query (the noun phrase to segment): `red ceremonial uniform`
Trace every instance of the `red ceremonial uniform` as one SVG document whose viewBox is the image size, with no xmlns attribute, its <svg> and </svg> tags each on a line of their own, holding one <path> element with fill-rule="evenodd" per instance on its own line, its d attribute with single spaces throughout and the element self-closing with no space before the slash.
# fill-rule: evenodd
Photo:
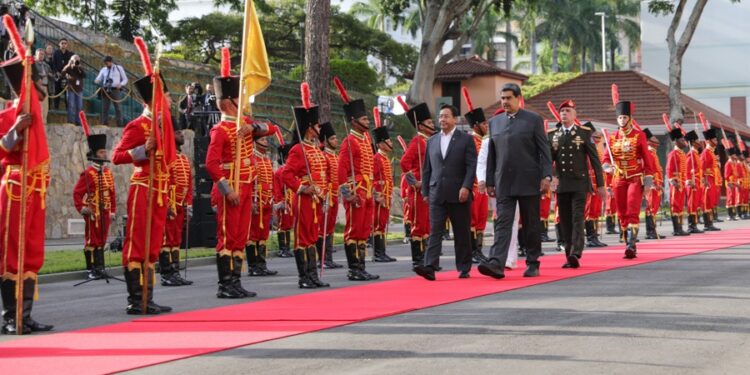
<svg viewBox="0 0 750 375">
<path fill-rule="evenodd" d="M 587 199 L 585 209 L 585 221 L 597 221 L 602 214 L 603 199 L 597 194 L 591 192 L 587 194 Z M 588 170 L 591 181 L 592 186 L 596 188 L 596 179 L 595 172 L 591 164 L 588 160 Z M 599 160 L 603 160 L 604 158 L 602 147 L 599 145 L 597 145 L 597 149 Z"/>
<path fill-rule="evenodd" d="M 617 210 L 616 197 L 613 189 L 614 183 L 616 179 L 615 173 L 604 173 L 605 186 L 608 190 L 606 199 L 605 200 L 605 214 L 608 216 L 614 216 L 617 214 Z"/>
<path fill-rule="evenodd" d="M 718 159 L 715 154 L 715 148 L 713 147 L 707 142 L 706 146 L 701 155 L 701 161 L 704 179 L 704 187 L 703 208 L 705 212 L 709 212 L 718 205 L 721 191 L 721 187 L 723 184 L 721 170 Z"/>
<path fill-rule="evenodd" d="M 290 151 L 283 169 L 282 176 L 284 184 L 296 194 L 293 206 L 295 237 L 294 249 L 305 249 L 316 244 L 319 237 L 323 222 L 322 201 L 328 193 L 328 187 L 331 182 L 330 177 L 329 165 L 325 156 L 318 146 L 317 140 L 313 143 L 306 141 L 294 145 Z M 302 188 L 311 185 L 315 187 L 317 191 L 315 195 L 304 194 L 300 192 Z M 308 165 L 310 175 L 308 175 Z"/>
<path fill-rule="evenodd" d="M 747 209 L 748 205 L 748 202 L 750 198 L 750 166 L 745 162 L 739 162 L 743 166 L 742 173 L 742 178 L 741 189 L 740 204 Z"/>
<path fill-rule="evenodd" d="M 85 169 L 81 174 L 74 188 L 73 197 L 75 209 L 79 212 L 87 206 L 92 214 L 85 217 L 85 250 L 88 251 L 105 246 L 111 222 L 111 217 L 116 211 L 116 201 L 114 179 L 111 170 L 105 166 L 94 163 Z"/>
<path fill-rule="evenodd" d="M 410 202 L 411 216 L 411 236 L 412 240 L 424 240 L 428 237 L 430 232 L 429 211 L 429 207 L 428 203 L 424 201 L 420 188 L 410 186 L 408 194 Z M 402 158 L 400 164 L 403 173 L 411 173 L 417 181 L 421 181 L 421 173 L 426 151 L 426 139 L 429 137 L 419 132 L 410 142 L 405 153 Z"/>
<path fill-rule="evenodd" d="M 684 213 L 685 199 L 685 182 L 687 178 L 687 156 L 681 149 L 675 146 L 668 156 L 666 174 L 671 183 L 670 194 L 670 209 L 673 216 L 680 216 Z"/>
<path fill-rule="evenodd" d="M 693 186 L 687 188 L 686 196 L 687 202 L 687 211 L 689 215 L 697 215 L 702 208 L 702 196 L 703 190 L 702 179 L 703 181 L 702 164 L 699 153 L 695 148 L 691 147 L 686 157 L 686 181 L 691 181 Z"/>
<path fill-rule="evenodd" d="M 540 220 L 545 221 L 547 220 L 552 209 L 552 191 L 547 191 L 549 192 L 541 194 L 540 199 Z"/>
<path fill-rule="evenodd" d="M 655 170 L 652 158 L 649 154 L 645 134 L 631 126 L 628 130 L 620 129 L 610 136 L 609 142 L 614 160 L 610 160 L 609 154 L 605 155 L 605 163 L 614 163 L 618 175 L 613 187 L 613 192 L 616 197 L 617 211 L 623 231 L 628 227 L 638 228 L 640 208 L 643 197 L 643 179 L 647 176 L 653 176 Z"/>
<path fill-rule="evenodd" d="M 18 279 L 18 253 L 21 204 L 21 178 L 22 148 L 23 138 L 11 149 L 6 149 L 0 145 L 0 163 L 4 170 L 2 181 L 0 185 L 0 214 L 2 222 L 0 226 L 0 236 L 2 240 L 0 247 L 0 259 L 2 263 L 0 274 L 3 280 L 10 279 Z M 25 224 L 25 245 L 24 250 L 23 279 L 31 279 L 36 280 L 38 273 L 44 262 L 45 214 L 46 189 L 49 184 L 48 162 L 44 162 L 27 173 L 27 198 Z M 16 107 L 11 107 L 0 112 L 0 127 L 6 131 L 0 131 L 0 138 L 4 137 L 15 122 L 16 118 Z"/>
<path fill-rule="evenodd" d="M 169 165 L 169 184 L 170 206 L 175 214 L 173 218 L 167 218 L 166 222 L 165 235 L 163 246 L 163 250 L 177 250 L 182 242 L 183 238 L 183 232 L 186 221 L 186 208 L 192 206 L 193 194 L 193 177 L 190 162 L 185 154 L 178 154 L 176 159 Z"/>
<path fill-rule="evenodd" d="M 324 154 L 329 165 L 330 177 L 330 181 L 328 189 L 329 193 L 328 221 L 325 235 L 332 235 L 334 232 L 339 206 L 338 191 L 334 185 L 338 183 L 338 155 L 336 151 L 329 148 L 324 148 Z M 323 231 L 323 227 L 321 224 L 321 236 L 324 235 Z"/>
<path fill-rule="evenodd" d="M 122 262 L 124 267 L 132 263 L 137 263 L 139 268 L 145 259 L 145 252 L 149 250 L 150 263 L 156 262 L 163 241 L 168 201 L 167 191 L 169 174 L 162 166 L 161 155 L 157 154 L 154 165 L 152 190 L 153 200 L 151 223 L 150 248 L 146 250 L 145 246 L 146 232 L 147 203 L 149 198 L 148 183 L 150 173 L 149 166 L 149 160 L 144 151 L 144 145 L 151 134 L 152 116 L 148 111 L 126 125 L 121 140 L 113 152 L 112 160 L 115 165 L 126 164 L 133 164 L 135 168 L 131 177 L 127 205 L 127 213 L 126 234 L 123 246 Z"/>
<path fill-rule="evenodd" d="M 292 211 L 293 200 L 295 193 L 283 183 L 282 175 L 284 167 L 283 165 L 274 172 L 274 204 L 284 203 L 284 208 L 277 213 L 278 221 L 278 231 L 283 231 L 281 232 L 289 231 L 293 228 L 294 222 L 294 217 Z"/>
<path fill-rule="evenodd" d="M 346 213 L 346 222 L 344 234 L 344 239 L 347 244 L 358 241 L 366 241 L 372 232 L 374 208 L 373 195 L 374 173 L 374 158 L 372 150 L 372 141 L 369 133 L 361 134 L 353 129 L 350 134 L 342 141 L 338 161 L 338 186 L 351 183 L 353 177 L 354 186 L 350 190 L 356 195 L 358 201 L 356 205 L 344 201 L 344 206 Z"/>
<path fill-rule="evenodd" d="M 649 152 L 651 153 L 656 171 L 654 175 L 654 189 L 652 189 L 647 197 L 646 215 L 656 216 L 660 208 L 663 194 L 663 168 L 657 154 L 657 149 L 649 146 Z"/>
<path fill-rule="evenodd" d="M 377 202 L 375 203 L 374 220 L 374 224 L 373 235 L 385 235 L 387 231 L 387 227 L 390 217 L 390 212 L 394 182 L 391 161 L 387 154 L 379 150 L 374 156 L 375 166 L 375 192 L 383 198 L 384 206 Z"/>
<path fill-rule="evenodd" d="M 739 190 L 738 186 L 739 182 L 739 172 L 738 170 L 739 164 L 733 160 L 730 160 L 725 163 L 724 168 L 724 179 L 726 183 L 726 208 L 734 208 L 738 205 L 739 198 L 738 194 Z"/>
<path fill-rule="evenodd" d="M 408 185 L 406 178 L 406 176 L 403 172 L 401 175 L 400 190 L 403 206 L 403 219 L 404 225 L 411 225 L 413 215 L 411 206 L 412 206 L 411 200 L 409 196 L 409 193 L 411 190 Z"/>
<path fill-rule="evenodd" d="M 471 231 L 475 233 L 484 233 L 487 223 L 487 219 L 489 211 L 489 197 L 487 193 L 480 193 L 478 181 L 476 178 L 473 187 L 473 199 L 471 209 L 472 214 L 471 219 Z M 478 155 L 482 144 L 483 138 L 477 134 L 472 134 Z"/>
<path fill-rule="evenodd" d="M 247 134 L 240 140 L 239 161 L 239 167 L 236 164 L 237 130 L 236 119 L 228 116 L 222 116 L 222 120 L 212 128 L 210 134 L 211 138 L 206 157 L 206 169 L 214 182 L 213 193 L 216 197 L 217 209 L 217 241 L 216 250 L 218 254 L 244 258 L 244 251 L 248 236 L 252 208 L 253 184 L 253 167 L 251 159 L 253 154 L 254 142 L 252 134 Z M 219 189 L 219 183 L 229 185 L 233 191 L 239 195 L 239 204 L 235 206 L 231 205 L 226 197 Z M 239 181 L 239 187 L 234 185 L 237 177 Z M 246 125 L 249 120 L 245 119 Z"/>
<path fill-rule="evenodd" d="M 253 211 L 251 216 L 248 239 L 251 242 L 259 242 L 262 246 L 269 237 L 272 216 L 272 212 L 274 197 L 274 175 L 271 160 L 265 152 L 260 152 L 256 148 L 251 159 L 254 166 L 253 187 L 254 192 L 253 199 Z"/>
</svg>

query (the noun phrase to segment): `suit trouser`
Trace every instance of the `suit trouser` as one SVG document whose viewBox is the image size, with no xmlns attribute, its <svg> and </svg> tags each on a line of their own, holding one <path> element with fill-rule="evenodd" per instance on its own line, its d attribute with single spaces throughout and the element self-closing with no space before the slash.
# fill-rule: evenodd
<svg viewBox="0 0 750 375">
<path fill-rule="evenodd" d="M 540 209 L 540 195 L 533 195 L 529 196 L 511 196 L 497 197 L 496 211 L 498 216 L 494 224 L 494 242 L 490 250 L 490 258 L 494 260 L 501 265 L 505 265 L 508 256 L 516 207 L 518 203 L 523 231 L 525 247 L 527 251 L 526 263 L 531 264 L 538 263 L 538 259 L 541 252 L 541 245 L 539 213 Z"/>
<path fill-rule="evenodd" d="M 453 228 L 455 248 L 455 261 L 457 270 L 462 271 L 470 271 L 472 263 L 470 235 L 471 235 L 471 202 L 457 203 L 444 202 L 443 204 L 430 203 L 430 223 L 432 228 L 442 228 L 448 217 L 451 221 Z M 442 230 L 435 230 L 430 233 L 428 246 L 424 258 L 424 265 L 436 268 L 439 264 L 439 256 L 441 251 L 443 234 Z"/>
<path fill-rule="evenodd" d="M 560 234 L 565 245 L 566 255 L 574 255 L 580 258 L 584 247 L 584 215 L 587 192 L 583 191 L 573 192 L 557 193 L 557 204 L 560 220 Z"/>
</svg>

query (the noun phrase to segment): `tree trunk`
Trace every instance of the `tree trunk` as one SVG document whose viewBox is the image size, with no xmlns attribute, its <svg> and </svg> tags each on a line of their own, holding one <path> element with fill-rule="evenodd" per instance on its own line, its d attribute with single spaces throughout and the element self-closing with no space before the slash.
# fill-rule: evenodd
<svg viewBox="0 0 750 375">
<path fill-rule="evenodd" d="M 307 0 L 306 7 L 305 38 L 305 80 L 310 88 L 312 102 L 320 106 L 320 123 L 329 122 L 331 118 L 330 111 L 331 107 L 330 88 L 329 44 L 330 0 Z"/>
<path fill-rule="evenodd" d="M 536 45 L 537 43 L 535 30 L 536 28 L 536 20 L 532 26 L 530 38 L 531 62 L 531 71 L 532 75 L 537 74 L 537 52 Z"/>
<path fill-rule="evenodd" d="M 559 71 L 558 58 L 558 41 L 556 37 L 553 37 L 551 42 L 552 46 L 552 66 L 551 68 L 553 73 L 558 73 Z"/>
<path fill-rule="evenodd" d="M 610 44 L 610 71 L 614 71 L 618 70 L 616 64 L 616 48 L 614 44 Z"/>
<path fill-rule="evenodd" d="M 581 57 L 581 72 L 586 72 L 588 71 L 587 67 L 587 63 L 586 58 L 587 48 L 585 47 L 582 48 Z"/>
<path fill-rule="evenodd" d="M 513 66 L 512 65 L 512 56 L 513 50 L 512 45 L 512 41 L 510 37 L 512 31 L 512 27 L 510 17 L 506 21 L 506 38 L 505 36 L 506 41 L 505 45 L 506 61 L 506 70 L 512 70 Z"/>
</svg>

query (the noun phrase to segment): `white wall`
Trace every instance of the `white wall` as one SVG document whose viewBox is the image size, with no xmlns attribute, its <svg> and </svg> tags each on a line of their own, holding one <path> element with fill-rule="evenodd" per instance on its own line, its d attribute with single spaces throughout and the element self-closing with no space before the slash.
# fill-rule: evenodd
<svg viewBox="0 0 750 375">
<path fill-rule="evenodd" d="M 729 0 L 712 0 L 707 3 L 692 40 L 683 58 L 683 92 L 728 115 L 730 114 L 730 96 L 746 96 L 750 105 L 750 71 L 747 66 L 750 59 L 750 0 L 732 4 Z M 642 71 L 647 74 L 668 84 L 668 64 L 669 54 L 666 42 L 666 34 L 673 15 L 656 16 L 648 12 L 647 1 L 641 1 L 641 11 Z M 688 0 L 677 34 L 682 32 L 692 10 L 695 0 Z"/>
</svg>

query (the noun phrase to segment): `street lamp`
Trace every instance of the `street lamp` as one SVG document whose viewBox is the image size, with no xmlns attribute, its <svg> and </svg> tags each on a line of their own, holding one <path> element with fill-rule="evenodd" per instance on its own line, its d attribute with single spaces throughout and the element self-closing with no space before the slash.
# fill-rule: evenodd
<svg viewBox="0 0 750 375">
<path fill-rule="evenodd" d="M 605 21 L 606 13 L 604 12 L 596 12 L 595 15 L 597 16 L 601 16 L 601 26 L 602 54 L 602 71 L 606 71 L 606 44 L 605 25 Z"/>
</svg>

